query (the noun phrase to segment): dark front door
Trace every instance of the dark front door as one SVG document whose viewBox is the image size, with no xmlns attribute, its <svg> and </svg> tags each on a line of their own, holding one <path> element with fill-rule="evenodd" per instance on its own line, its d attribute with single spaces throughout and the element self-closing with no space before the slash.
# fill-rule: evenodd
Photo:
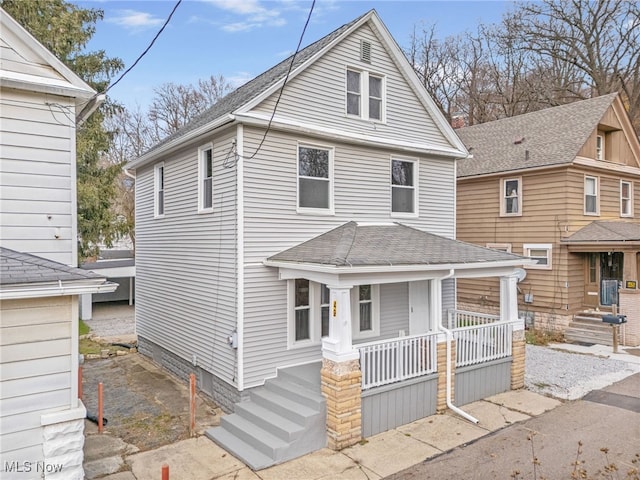
<svg viewBox="0 0 640 480">
<path fill-rule="evenodd" d="M 618 305 L 618 290 L 619 284 L 622 280 L 623 272 L 623 260 L 624 256 L 622 252 L 609 252 L 600 254 L 600 304 L 604 306 Z"/>
</svg>

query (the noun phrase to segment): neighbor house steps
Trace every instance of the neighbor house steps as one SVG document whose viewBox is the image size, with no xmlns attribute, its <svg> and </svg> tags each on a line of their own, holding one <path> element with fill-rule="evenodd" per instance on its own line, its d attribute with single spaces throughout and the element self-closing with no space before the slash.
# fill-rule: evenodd
<svg viewBox="0 0 640 480">
<path fill-rule="evenodd" d="M 279 370 L 277 377 L 266 381 L 264 386 L 251 390 L 249 400 L 235 404 L 235 413 L 221 417 L 220 426 L 209 429 L 205 432 L 206 436 L 240 459 L 254 470 L 259 470 L 286 461 L 322 448 L 326 445 L 326 402 L 320 390 L 320 363 L 306 365 Z"/>
<path fill-rule="evenodd" d="M 613 334 L 611 325 L 602 321 L 602 316 L 611 312 L 599 312 L 591 311 L 589 312 L 581 312 L 575 315 L 573 320 L 565 331 L 564 336 L 566 342 L 585 343 L 613 346 Z M 619 342 L 622 342 L 620 327 L 618 326 Z"/>
</svg>

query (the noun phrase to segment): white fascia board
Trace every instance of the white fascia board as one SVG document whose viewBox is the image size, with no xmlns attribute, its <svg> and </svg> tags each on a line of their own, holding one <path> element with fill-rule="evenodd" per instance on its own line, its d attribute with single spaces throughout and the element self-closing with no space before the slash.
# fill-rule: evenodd
<svg viewBox="0 0 640 480">
<path fill-rule="evenodd" d="M 302 134 L 324 138 L 328 137 L 334 140 L 374 147 L 387 147 L 412 153 L 457 159 L 465 158 L 465 151 L 449 149 L 427 144 L 419 144 L 363 134 L 353 133 L 321 126 L 306 124 L 295 120 L 282 118 L 274 118 L 271 128 L 298 134 Z M 261 127 L 268 127 L 270 116 L 253 112 L 244 114 L 237 114 L 235 119 L 247 125 Z"/>
<path fill-rule="evenodd" d="M 374 16 L 375 12 L 373 11 L 366 15 L 330 43 L 292 71 L 291 71 L 287 80 L 289 82 L 305 70 L 319 59 L 328 51 L 361 26 Z M 272 84 L 271 86 L 235 111 L 234 113 L 239 114 L 247 113 L 276 92 L 280 90 L 285 79 L 284 75 L 282 78 Z"/>
<path fill-rule="evenodd" d="M 10 287 L 3 287 L 0 290 L 0 300 L 5 300 L 35 298 L 60 296 L 77 295 L 92 293 L 110 293 L 116 290 L 118 284 L 110 282 L 103 282 L 99 284 L 93 283 L 65 283 L 65 282 L 41 284 L 37 285 L 23 284 Z"/>
<path fill-rule="evenodd" d="M 457 135 L 429 94 L 420 82 L 418 77 L 395 40 L 382 21 L 377 15 L 372 15 L 371 20 L 383 37 L 394 60 L 406 79 L 412 86 L 428 112 L 429 112 L 442 133 L 451 143 L 454 148 L 465 153 L 461 158 L 466 158 L 469 154 L 464 144 Z"/>
<path fill-rule="evenodd" d="M 8 71 L 4 70 L 0 70 L 0 86 L 20 90 L 24 90 L 61 96 L 83 99 L 89 99 L 97 93 L 92 89 L 85 89 L 79 88 L 65 81 L 61 80 Z"/>
<path fill-rule="evenodd" d="M 209 133 L 218 128 L 234 121 L 235 117 L 231 114 L 226 114 L 202 126 L 175 139 L 148 153 L 141 156 L 125 165 L 125 170 L 134 170 L 150 163 L 156 160 L 161 156 L 169 154 L 178 149 L 183 147 L 187 143 L 205 134 Z"/>
</svg>

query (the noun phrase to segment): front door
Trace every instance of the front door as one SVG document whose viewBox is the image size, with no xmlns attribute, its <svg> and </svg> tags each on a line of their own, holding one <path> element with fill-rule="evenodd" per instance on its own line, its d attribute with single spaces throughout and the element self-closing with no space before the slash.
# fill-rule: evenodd
<svg viewBox="0 0 640 480">
<path fill-rule="evenodd" d="M 429 318 L 429 280 L 419 281 L 409 282 L 409 313 L 410 319 L 409 334 L 412 335 L 425 333 L 431 330 Z"/>
<path fill-rule="evenodd" d="M 599 305 L 599 253 L 586 253 L 585 272 L 585 278 L 584 305 L 590 308 L 597 308 Z"/>
<path fill-rule="evenodd" d="M 600 253 L 600 304 L 604 306 L 618 305 L 618 292 L 619 284 L 622 280 L 623 276 L 623 266 L 624 254 L 621 252 Z"/>
</svg>

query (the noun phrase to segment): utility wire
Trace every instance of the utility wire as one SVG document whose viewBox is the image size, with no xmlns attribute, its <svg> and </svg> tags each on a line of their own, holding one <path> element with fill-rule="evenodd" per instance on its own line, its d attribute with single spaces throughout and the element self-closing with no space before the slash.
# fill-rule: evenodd
<svg viewBox="0 0 640 480">
<path fill-rule="evenodd" d="M 166 27 L 169 23 L 171 19 L 178 7 L 182 2 L 182 0 L 178 0 L 164 23 L 157 33 L 148 46 L 139 56 L 130 67 L 125 70 L 115 82 L 111 83 L 103 93 L 105 94 L 122 80 L 139 62 L 148 52 L 162 33 Z"/>
<path fill-rule="evenodd" d="M 268 124 L 266 130 L 260 143 L 255 152 L 249 157 L 244 159 L 251 160 L 256 156 L 261 149 L 269 132 L 277 109 L 285 87 L 294 64 L 296 56 L 299 52 L 301 45 L 315 5 L 315 0 L 313 0 L 307 19 L 301 34 L 299 40 L 296 50 L 293 55 L 286 75 L 281 88 Z"/>
</svg>

